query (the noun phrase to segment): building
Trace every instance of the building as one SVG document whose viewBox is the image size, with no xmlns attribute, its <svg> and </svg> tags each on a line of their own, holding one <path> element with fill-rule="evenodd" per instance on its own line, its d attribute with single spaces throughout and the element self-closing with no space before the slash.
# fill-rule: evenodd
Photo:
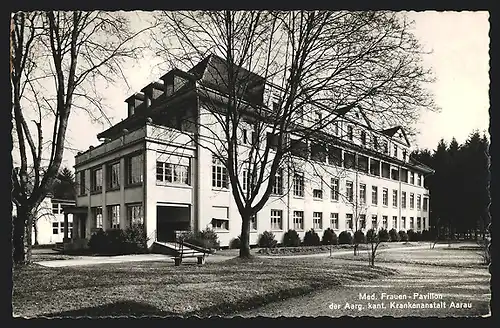
<svg viewBox="0 0 500 328">
<path fill-rule="evenodd" d="M 221 68 L 223 60 L 213 54 L 186 72 L 176 68 L 161 77 L 162 82 L 153 82 L 126 100 L 128 117 L 97 136 L 103 143 L 75 156 L 76 179 L 78 184 L 77 207 L 81 213 L 74 215 L 73 240 L 88 240 L 95 229 L 124 229 L 134 222 L 144 223 L 150 242 L 171 240 L 177 231 L 200 230 L 210 227 L 216 230 L 222 246 L 226 246 L 241 232 L 241 219 L 231 193 L 226 170 L 209 150 L 218 145 L 216 137 L 220 130 L 206 128 L 217 122 L 212 112 L 207 110 L 206 103 L 224 97 L 224 88 L 217 83 L 217 70 Z M 322 144 L 312 140 L 304 142 L 291 138 L 297 145 L 293 153 L 293 172 L 290 165 L 282 168 L 271 197 L 251 223 L 251 244 L 256 244 L 260 232 L 272 230 L 279 241 L 288 229 L 296 229 L 302 237 L 308 229 L 323 230 L 329 227 L 338 232 L 374 226 L 400 230 L 423 230 L 428 228 L 429 199 L 428 190 L 424 188 L 424 178 L 434 171 L 409 157 L 411 147 L 404 131 L 399 127 L 377 130 L 373 129 L 362 109 L 354 108 L 323 132 L 323 138 L 330 141 Z M 265 104 L 269 108 L 273 108 L 273 97 L 281 89 L 254 74 L 255 88 L 248 92 L 247 99 Z M 323 108 L 318 105 L 307 109 L 300 124 L 307 124 L 321 119 Z M 240 152 L 246 150 L 252 135 L 251 126 L 243 122 L 238 127 L 241 138 Z"/>
<path fill-rule="evenodd" d="M 75 206 L 75 201 L 71 200 L 55 199 L 50 193 L 41 203 L 36 211 L 35 219 L 36 231 L 34 226 L 32 230 L 32 242 L 33 246 L 36 242 L 40 245 L 51 245 L 63 242 L 65 233 L 64 229 L 65 225 L 65 210 Z M 73 214 L 67 213 L 68 238 L 71 238 L 72 234 Z M 16 207 L 13 205 L 13 215 L 16 215 Z"/>
</svg>

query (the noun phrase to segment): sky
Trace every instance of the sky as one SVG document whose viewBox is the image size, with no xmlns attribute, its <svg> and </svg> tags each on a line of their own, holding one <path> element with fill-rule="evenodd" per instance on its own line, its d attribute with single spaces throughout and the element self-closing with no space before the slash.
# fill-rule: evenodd
<svg viewBox="0 0 500 328">
<path fill-rule="evenodd" d="M 421 120 L 416 125 L 418 132 L 413 147 L 434 149 L 441 138 L 448 142 L 455 137 L 459 143 L 463 143 L 474 129 L 487 133 L 489 125 L 489 53 L 489 16 L 487 12 L 408 12 L 407 16 L 415 21 L 414 34 L 426 50 L 433 52 L 423 57 L 424 64 L 432 68 L 437 81 L 431 87 L 437 105 L 442 110 L 438 113 L 426 111 L 421 116 Z M 106 105 L 110 108 L 109 115 L 112 122 L 116 123 L 125 118 L 127 114 L 125 99 L 162 75 L 154 66 L 162 60 L 158 58 L 146 58 L 136 65 L 127 64 L 123 69 L 130 85 L 130 90 L 123 84 L 112 85 L 104 87 Z M 71 115 L 67 133 L 68 137 L 63 164 L 71 168 L 74 164 L 74 157 L 78 150 L 86 150 L 91 145 L 95 146 L 99 144 L 96 135 L 110 126 L 92 123 L 86 115 L 75 110 Z M 134 24 L 145 24 L 135 17 Z"/>
</svg>

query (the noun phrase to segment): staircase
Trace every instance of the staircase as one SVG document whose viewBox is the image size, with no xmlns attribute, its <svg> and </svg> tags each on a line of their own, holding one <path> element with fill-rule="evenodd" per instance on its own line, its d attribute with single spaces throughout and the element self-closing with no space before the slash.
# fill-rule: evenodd
<svg viewBox="0 0 500 328">
<path fill-rule="evenodd" d="M 153 243 L 152 250 L 154 252 L 172 256 L 175 262 L 176 266 L 180 265 L 183 258 L 198 258 L 198 264 L 203 264 L 206 256 L 212 253 L 210 250 L 197 246 L 181 242 L 162 242 L 156 241 Z"/>
<path fill-rule="evenodd" d="M 56 242 L 54 247 L 52 248 L 54 251 L 63 252 L 64 250 L 64 243 L 62 242 Z"/>
</svg>

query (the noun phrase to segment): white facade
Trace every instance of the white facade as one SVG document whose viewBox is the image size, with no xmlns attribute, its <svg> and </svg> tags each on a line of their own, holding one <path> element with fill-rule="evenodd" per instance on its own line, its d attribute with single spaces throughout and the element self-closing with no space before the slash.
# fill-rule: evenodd
<svg viewBox="0 0 500 328">
<path fill-rule="evenodd" d="M 36 221 L 35 223 L 37 228 L 36 239 L 35 238 L 35 228 L 32 229 L 32 246 L 37 241 L 39 245 L 48 245 L 63 242 L 64 234 L 64 220 L 63 207 L 68 206 L 74 206 L 76 202 L 69 200 L 64 200 L 54 199 L 51 197 L 46 197 L 39 206 L 36 212 Z M 71 237 L 72 232 L 73 218 L 73 214 L 68 214 L 68 236 Z M 13 215 L 16 215 L 16 207 L 13 205 Z"/>
<path fill-rule="evenodd" d="M 135 124 L 133 113 L 139 111 L 137 104 L 129 106 L 129 117 L 126 121 L 133 129 L 121 130 L 116 126 L 113 138 L 76 156 L 76 177 L 80 187 L 76 206 L 87 208 L 87 216 L 77 217 L 75 235 L 88 239 L 95 228 L 126 228 L 134 221 L 144 223 L 150 242 L 171 237 L 174 230 L 200 230 L 210 227 L 216 230 L 222 246 L 226 246 L 241 233 L 241 218 L 227 180 L 221 181 L 224 169 L 213 162 L 212 150 L 220 145 L 215 134 L 220 133 L 211 114 L 197 101 L 181 106 L 181 113 L 198 112 L 200 126 L 211 126 L 213 129 L 200 128 L 198 135 L 146 121 Z M 367 230 L 372 227 L 372 217 L 376 215 L 378 227 L 401 230 L 423 230 L 429 227 L 429 194 L 424 187 L 424 176 L 433 171 L 409 160 L 410 146 L 402 130 L 397 128 L 374 132 L 360 110 L 354 110 L 346 118 L 338 121 L 338 126 L 331 126 L 329 132 L 339 137 L 339 143 L 326 148 L 328 155 L 334 148 L 342 150 L 341 166 L 332 163 L 330 157 L 303 160 L 296 157 L 288 165 L 282 166 L 282 195 L 273 195 L 258 213 L 250 234 L 250 244 L 256 244 L 259 235 L 266 230 L 274 233 L 278 242 L 289 228 L 297 230 L 302 238 L 306 230 L 313 228 L 321 235 L 328 226 L 339 234 L 342 230 L 354 231 L 358 217 L 365 216 Z M 366 157 L 366 166 L 357 170 L 346 168 L 347 151 Z M 304 177 L 303 190 L 293 186 L 293 172 L 302 173 Z M 240 128 L 242 143 L 237 150 L 242 154 L 249 150 L 244 143 L 243 130 L 247 129 L 243 123 Z M 352 182 L 352 202 L 348 198 L 348 182 Z M 372 200 L 372 187 L 377 187 L 377 201 Z M 338 184 L 338 192 L 332 191 L 334 179 Z M 349 214 L 354 218 L 351 226 L 347 221 Z M 384 187 L 387 191 L 387 203 L 384 202 Z M 402 193 L 406 194 L 406 202 L 402 204 Z M 404 171 L 408 171 L 408 179 L 403 179 Z M 374 160 L 379 161 L 377 174 Z M 365 204 L 361 203 L 364 188 Z M 317 111 L 307 111 L 313 116 Z M 413 196 L 413 207 L 409 202 Z M 195 144 L 192 138 L 199 138 Z"/>
</svg>

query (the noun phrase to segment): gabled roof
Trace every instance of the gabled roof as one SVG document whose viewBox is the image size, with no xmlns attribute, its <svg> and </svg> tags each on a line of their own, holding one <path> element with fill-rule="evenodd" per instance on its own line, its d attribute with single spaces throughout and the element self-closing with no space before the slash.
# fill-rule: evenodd
<svg viewBox="0 0 500 328">
<path fill-rule="evenodd" d="M 397 126 L 386 129 L 380 130 L 379 132 L 391 138 L 395 138 L 394 137 L 399 130 L 401 134 L 402 135 L 407 146 L 410 147 L 410 143 L 406 134 L 404 130 L 401 126 Z"/>
</svg>

